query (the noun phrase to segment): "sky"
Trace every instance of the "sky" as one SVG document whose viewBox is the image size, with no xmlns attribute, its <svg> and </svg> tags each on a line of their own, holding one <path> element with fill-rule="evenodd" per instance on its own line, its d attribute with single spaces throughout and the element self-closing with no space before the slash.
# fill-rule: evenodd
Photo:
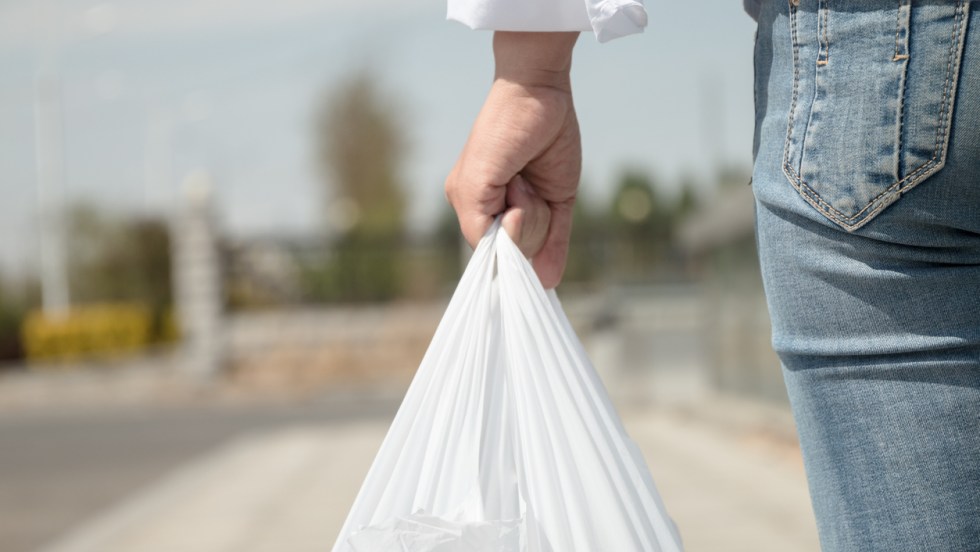
<svg viewBox="0 0 980 552">
<path fill-rule="evenodd" d="M 491 34 L 446 21 L 444 2 L 425 0 L 115 0 L 0 0 L 0 271 L 17 274 L 33 273 L 38 263 L 38 214 L 34 100 L 36 74 L 56 75 L 60 83 L 64 161 L 62 198 L 67 202 L 82 200 L 111 212 L 173 215 L 187 175 L 204 171 L 210 174 L 222 231 L 234 237 L 311 235 L 324 226 L 324 185 L 315 171 L 313 115 L 346 78 L 363 69 L 372 72 L 399 110 L 409 136 L 409 157 L 403 171 L 409 192 L 411 229 L 424 230 L 444 208 L 442 184 L 463 144 L 492 79 Z M 618 174 L 626 167 L 650 172 L 668 193 L 682 174 L 707 175 L 721 162 L 747 166 L 751 162 L 753 21 L 742 12 L 739 0 L 646 1 L 651 23 L 645 33 L 600 45 L 587 33 L 576 45 L 573 82 L 584 147 L 583 198 L 594 203 L 606 200 Z"/>
</svg>

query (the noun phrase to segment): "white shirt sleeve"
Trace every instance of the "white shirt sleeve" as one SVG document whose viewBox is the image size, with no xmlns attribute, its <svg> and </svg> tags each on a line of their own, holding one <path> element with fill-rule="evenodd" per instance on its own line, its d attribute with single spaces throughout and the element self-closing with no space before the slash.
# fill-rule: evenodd
<svg viewBox="0 0 980 552">
<path fill-rule="evenodd" d="M 461 23 L 471 28 L 510 31 L 535 31 L 546 32 L 569 31 L 594 31 L 599 42 L 604 42 L 626 35 L 642 32 L 647 24 L 647 15 L 641 0 L 448 0 L 447 18 Z"/>
</svg>

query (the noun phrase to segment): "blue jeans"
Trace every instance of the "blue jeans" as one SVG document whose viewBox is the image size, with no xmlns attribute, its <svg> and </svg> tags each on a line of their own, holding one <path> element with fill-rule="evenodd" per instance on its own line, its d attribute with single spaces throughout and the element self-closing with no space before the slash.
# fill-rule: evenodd
<svg viewBox="0 0 980 552">
<path fill-rule="evenodd" d="M 753 176 L 760 261 L 773 327 L 773 345 L 780 358 L 800 438 L 822 545 L 825 551 L 980 551 L 980 4 L 933 0 L 765 0 L 756 45 L 756 158 Z"/>
</svg>

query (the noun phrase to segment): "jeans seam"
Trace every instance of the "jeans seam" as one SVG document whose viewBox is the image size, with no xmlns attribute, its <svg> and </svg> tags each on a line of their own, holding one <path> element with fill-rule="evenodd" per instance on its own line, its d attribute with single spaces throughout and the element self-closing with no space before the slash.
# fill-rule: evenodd
<svg viewBox="0 0 980 552">
<path fill-rule="evenodd" d="M 792 132 L 799 76 L 798 47 L 795 19 L 791 19 L 794 48 L 794 94 L 784 155 L 783 170 L 792 185 L 809 204 L 848 231 L 854 231 L 863 226 L 894 201 L 881 201 L 888 195 L 895 194 L 894 200 L 901 194 L 910 189 L 932 174 L 928 171 L 935 166 L 937 170 L 945 163 L 945 155 L 940 163 L 936 161 L 944 151 L 949 135 L 949 116 L 952 101 L 951 90 L 954 86 L 953 71 L 954 65 L 958 68 L 957 50 L 962 50 L 963 39 L 961 35 L 963 27 L 964 0 L 958 0 L 952 35 L 947 58 L 947 66 L 937 132 L 932 157 L 927 161 L 874 197 L 857 213 L 849 217 L 840 212 L 828 203 L 813 190 L 792 167 L 789 161 L 789 145 Z"/>
<path fill-rule="evenodd" d="M 892 61 L 901 63 L 901 70 L 899 82 L 898 99 L 895 112 L 896 124 L 894 140 L 896 145 L 894 155 L 894 176 L 896 181 L 901 181 L 902 169 L 905 158 L 903 151 L 903 133 L 905 129 L 905 101 L 908 66 L 908 44 L 911 18 L 910 7 L 910 0 L 900 0 L 899 6 L 897 10 L 896 39 L 896 51 Z M 903 12 L 905 13 L 904 25 L 905 29 L 904 39 L 901 44 L 904 49 L 900 50 L 900 32 Z"/>
<path fill-rule="evenodd" d="M 783 156 L 784 172 L 789 166 L 790 150 L 794 127 L 796 105 L 797 105 L 799 94 L 799 76 L 800 72 L 799 63 L 799 43 L 797 34 L 796 15 L 796 9 L 792 0 L 789 0 L 789 18 L 791 34 L 791 43 L 793 50 L 793 62 L 794 72 L 792 98 L 789 112 L 786 137 L 784 145 L 784 152 Z"/>
</svg>

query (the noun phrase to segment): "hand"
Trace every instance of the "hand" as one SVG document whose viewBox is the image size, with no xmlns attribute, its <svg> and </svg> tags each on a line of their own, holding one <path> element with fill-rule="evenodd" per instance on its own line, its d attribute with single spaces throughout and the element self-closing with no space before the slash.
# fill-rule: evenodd
<svg viewBox="0 0 980 552">
<path fill-rule="evenodd" d="M 569 75 L 572 49 L 578 33 L 526 33 L 496 32 L 494 38 L 495 80 L 462 153 L 446 181 L 447 197 L 457 214 L 464 237 L 474 248 L 497 214 L 503 213 L 502 225 L 524 254 L 529 257 L 545 289 L 558 286 L 566 264 L 574 203 L 581 173 L 581 148 L 579 130 L 572 99 Z"/>
</svg>

